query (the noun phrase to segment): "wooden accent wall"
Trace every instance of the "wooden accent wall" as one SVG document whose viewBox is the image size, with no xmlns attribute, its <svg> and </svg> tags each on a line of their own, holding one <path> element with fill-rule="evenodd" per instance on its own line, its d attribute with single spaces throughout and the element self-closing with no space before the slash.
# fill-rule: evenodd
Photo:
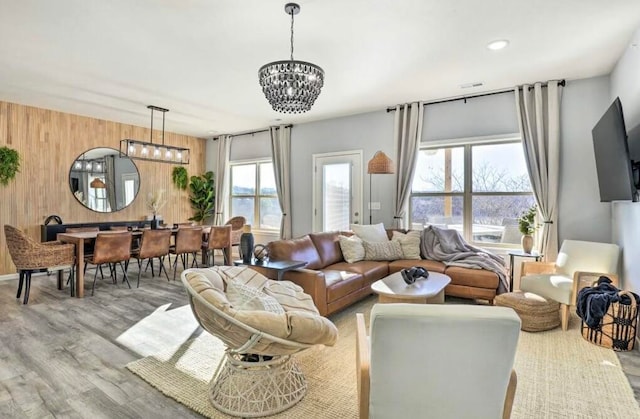
<svg viewBox="0 0 640 419">
<path fill-rule="evenodd" d="M 69 170 L 73 162 L 83 152 L 94 147 L 108 147 L 119 149 L 120 140 L 128 138 L 149 141 L 149 128 L 140 127 L 0 101 L 0 146 L 7 146 L 17 150 L 21 157 L 21 168 L 15 179 L 6 186 L 0 185 L 0 228 L 6 223 L 24 230 L 33 238 L 40 240 L 40 226 L 48 215 L 58 214 L 65 223 L 140 220 L 151 214 L 146 205 L 147 193 L 164 188 L 168 203 L 159 211 L 167 223 L 185 221 L 192 215 L 187 192 L 178 190 L 171 181 L 172 164 L 134 160 L 140 174 L 140 189 L 133 203 L 125 209 L 112 213 L 99 213 L 89 210 L 77 201 L 70 190 L 68 179 Z M 203 173 L 205 169 L 205 139 L 165 132 L 165 143 L 190 148 L 190 163 L 186 168 L 190 176 Z M 7 248 L 3 229 L 0 233 L 0 275 L 16 272 Z M 154 140 L 161 137 L 161 132 L 154 132 Z"/>
</svg>

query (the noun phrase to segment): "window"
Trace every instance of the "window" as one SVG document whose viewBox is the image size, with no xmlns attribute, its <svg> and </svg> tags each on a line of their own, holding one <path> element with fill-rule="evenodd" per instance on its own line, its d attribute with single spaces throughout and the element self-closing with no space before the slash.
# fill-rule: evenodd
<svg viewBox="0 0 640 419">
<path fill-rule="evenodd" d="M 231 212 L 231 217 L 238 216 L 245 216 L 247 224 L 251 224 L 253 228 L 269 230 L 279 230 L 282 216 L 276 191 L 274 171 L 272 162 L 268 161 L 231 164 L 231 202 L 230 206 Z"/>
<path fill-rule="evenodd" d="M 418 161 L 412 185 L 410 204 L 410 214 L 412 226 L 416 229 L 429 224 L 459 230 L 468 241 L 483 243 L 499 243 L 512 245 L 520 242 L 521 235 L 518 229 L 517 220 L 523 212 L 535 204 L 520 141 L 496 143 L 477 143 L 458 146 L 434 148 L 422 148 L 419 152 Z"/>
</svg>

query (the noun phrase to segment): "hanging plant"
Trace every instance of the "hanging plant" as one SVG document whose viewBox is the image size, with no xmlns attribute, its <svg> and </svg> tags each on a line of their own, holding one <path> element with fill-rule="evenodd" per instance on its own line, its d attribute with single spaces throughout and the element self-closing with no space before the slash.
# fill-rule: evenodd
<svg viewBox="0 0 640 419">
<path fill-rule="evenodd" d="M 181 166 L 177 166 L 173 168 L 172 175 L 172 180 L 174 184 L 178 189 L 184 190 L 188 187 L 189 179 L 188 174 L 186 168 Z"/>
<path fill-rule="evenodd" d="M 15 150 L 7 147 L 0 147 L 0 184 L 1 184 L 6 186 L 16 175 L 19 171 L 20 165 L 20 157 L 19 153 Z"/>
</svg>

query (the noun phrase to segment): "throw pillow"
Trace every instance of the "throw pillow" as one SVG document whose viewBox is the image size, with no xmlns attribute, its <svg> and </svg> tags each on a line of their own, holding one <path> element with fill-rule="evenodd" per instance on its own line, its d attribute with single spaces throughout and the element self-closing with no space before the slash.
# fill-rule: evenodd
<svg viewBox="0 0 640 419">
<path fill-rule="evenodd" d="M 351 224 L 350 227 L 353 232 L 364 241 L 373 242 L 385 242 L 389 241 L 385 228 L 383 223 L 373 225 L 369 225 Z"/>
<path fill-rule="evenodd" d="M 345 261 L 349 263 L 352 263 L 363 260 L 365 256 L 365 251 L 362 240 L 356 235 L 348 237 L 347 236 L 339 235 L 338 237 L 341 250 Z"/>
<path fill-rule="evenodd" d="M 400 243 L 403 255 L 403 259 L 421 259 L 420 246 L 420 240 L 421 232 L 412 230 L 405 234 L 394 230 L 392 240 Z"/>
<path fill-rule="evenodd" d="M 239 281 L 233 279 L 227 282 L 227 286 L 226 295 L 233 308 L 237 310 L 252 310 L 267 311 L 278 314 L 282 314 L 285 312 L 283 308 L 276 299 L 271 296 L 265 294 L 259 290 L 253 287 L 245 285 Z"/>
<path fill-rule="evenodd" d="M 373 260 L 377 261 L 386 260 L 395 260 L 402 259 L 403 257 L 402 249 L 400 243 L 396 241 L 378 242 L 370 242 L 364 241 L 365 255 L 365 260 Z"/>
</svg>

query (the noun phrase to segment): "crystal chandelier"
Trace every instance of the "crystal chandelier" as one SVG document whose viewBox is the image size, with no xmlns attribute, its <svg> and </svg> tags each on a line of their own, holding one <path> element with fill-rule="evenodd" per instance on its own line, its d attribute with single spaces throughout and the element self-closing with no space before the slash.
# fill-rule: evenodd
<svg viewBox="0 0 640 419">
<path fill-rule="evenodd" d="M 164 141 L 165 125 L 165 113 L 170 110 L 150 105 L 146 107 L 151 110 L 151 117 L 150 142 L 130 139 L 123 139 L 120 143 L 120 156 L 126 156 L 132 159 L 178 164 L 189 164 L 190 156 L 190 151 L 188 148 L 166 145 Z M 153 116 L 154 110 L 162 112 L 162 142 L 153 144 Z"/>
<path fill-rule="evenodd" d="M 307 62 L 294 60 L 293 56 L 294 26 L 294 15 L 299 13 L 301 7 L 295 3 L 287 3 L 284 11 L 291 16 L 291 53 L 290 60 L 277 61 L 269 63 L 261 67 L 259 71 L 259 81 L 265 96 L 275 111 L 287 113 L 301 113 L 309 111 L 319 95 L 324 82 L 324 71 L 317 65 Z"/>
</svg>

